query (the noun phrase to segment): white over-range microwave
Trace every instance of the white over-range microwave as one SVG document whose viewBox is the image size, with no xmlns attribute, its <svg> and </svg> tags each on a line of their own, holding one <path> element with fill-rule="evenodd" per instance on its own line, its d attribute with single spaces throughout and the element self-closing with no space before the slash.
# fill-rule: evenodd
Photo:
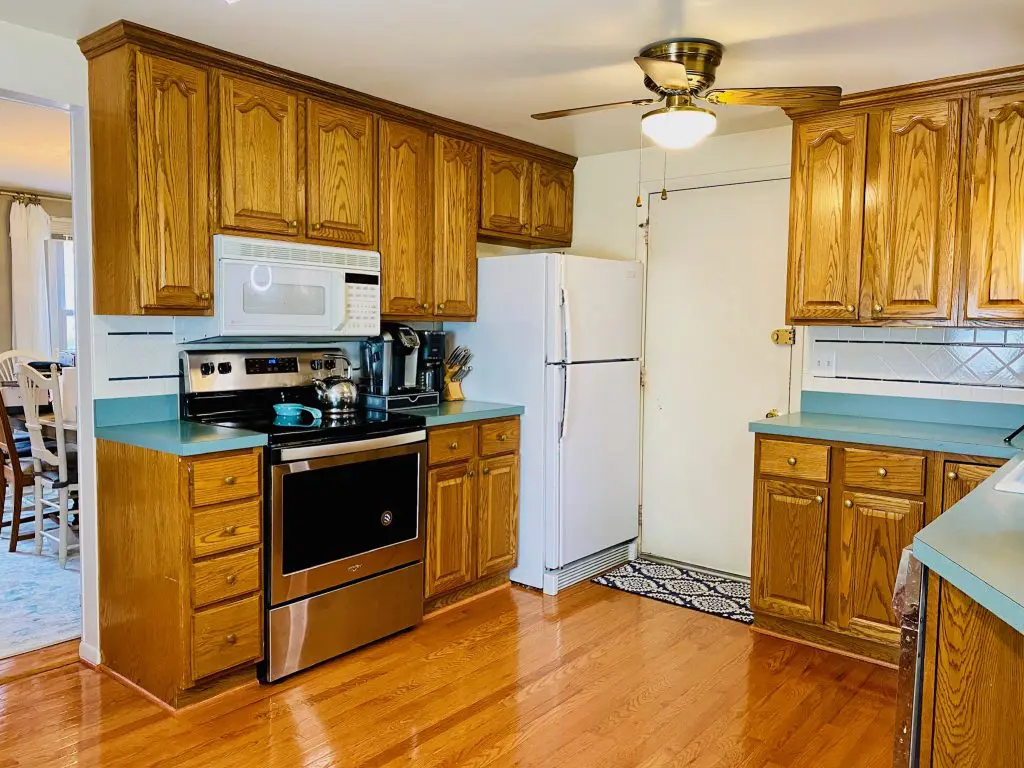
<svg viewBox="0 0 1024 768">
<path fill-rule="evenodd" d="M 211 340 L 272 337 L 300 337 L 314 339 L 374 336 L 380 333 L 380 256 L 378 252 L 224 235 L 214 235 L 214 317 L 176 317 L 175 334 L 178 343 Z"/>
</svg>

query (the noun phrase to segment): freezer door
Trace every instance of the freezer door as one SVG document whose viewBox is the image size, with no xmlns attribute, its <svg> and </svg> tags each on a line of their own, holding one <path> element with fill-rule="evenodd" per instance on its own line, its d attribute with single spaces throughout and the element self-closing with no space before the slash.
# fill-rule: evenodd
<svg viewBox="0 0 1024 768">
<path fill-rule="evenodd" d="M 607 548 L 636 538 L 638 534 L 640 404 L 640 365 L 637 361 L 548 366 L 548 391 L 553 401 L 549 410 L 558 416 L 549 433 L 549 455 L 555 469 L 549 481 L 549 514 L 546 521 L 545 565 L 552 570 Z"/>
<path fill-rule="evenodd" d="M 643 265 L 638 262 L 601 259 L 569 255 L 555 255 L 549 262 L 549 317 L 548 362 L 579 362 L 638 359 L 641 352 L 642 326 Z"/>
</svg>

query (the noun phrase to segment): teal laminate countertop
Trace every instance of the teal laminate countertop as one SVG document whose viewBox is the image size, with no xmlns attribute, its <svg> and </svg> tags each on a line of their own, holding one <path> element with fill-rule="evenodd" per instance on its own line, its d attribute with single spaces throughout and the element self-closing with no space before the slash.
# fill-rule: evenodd
<svg viewBox="0 0 1024 768">
<path fill-rule="evenodd" d="M 976 489 L 921 531 L 914 538 L 913 551 L 918 560 L 1018 631 L 1024 634 L 1024 495 L 995 490 L 994 486 L 1023 461 L 1023 456 L 1010 461 Z"/>
<path fill-rule="evenodd" d="M 401 412 L 425 417 L 428 428 L 452 424 L 522 415 L 526 410 L 523 406 L 467 400 L 442 402 L 439 406 L 405 409 Z"/>
<path fill-rule="evenodd" d="M 140 447 L 181 456 L 189 456 L 263 446 L 267 445 L 267 436 L 260 433 L 178 420 L 161 421 L 101 427 L 96 428 L 96 438 Z"/>
<path fill-rule="evenodd" d="M 1013 429 L 891 419 L 804 412 L 797 412 L 782 416 L 750 422 L 749 427 L 750 432 L 812 438 L 824 440 L 957 453 L 998 458 L 1011 458 L 1017 455 L 1021 448 L 1005 444 L 1002 439 Z"/>
</svg>

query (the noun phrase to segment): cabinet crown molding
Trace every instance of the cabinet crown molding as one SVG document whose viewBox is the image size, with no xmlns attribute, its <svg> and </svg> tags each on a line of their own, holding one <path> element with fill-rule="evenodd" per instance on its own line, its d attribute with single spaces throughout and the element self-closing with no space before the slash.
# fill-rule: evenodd
<svg viewBox="0 0 1024 768">
<path fill-rule="evenodd" d="M 298 90 L 309 96 L 326 99 L 336 103 L 369 110 L 384 118 L 412 123 L 458 138 L 484 143 L 539 160 L 574 168 L 578 158 L 574 156 L 451 119 L 429 113 L 291 71 L 160 31 L 131 21 L 119 20 L 78 40 L 81 51 L 90 60 L 126 44 L 195 66 L 206 66 L 284 88 Z"/>
</svg>

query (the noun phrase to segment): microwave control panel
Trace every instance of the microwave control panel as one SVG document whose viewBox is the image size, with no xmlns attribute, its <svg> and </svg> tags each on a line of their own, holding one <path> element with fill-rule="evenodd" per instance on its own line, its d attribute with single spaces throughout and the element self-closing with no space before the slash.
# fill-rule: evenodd
<svg viewBox="0 0 1024 768">
<path fill-rule="evenodd" d="M 345 335 L 358 336 L 374 336 L 380 333 L 380 279 L 378 274 L 367 274 L 347 272 L 345 278 L 345 319 L 341 330 Z"/>
</svg>

